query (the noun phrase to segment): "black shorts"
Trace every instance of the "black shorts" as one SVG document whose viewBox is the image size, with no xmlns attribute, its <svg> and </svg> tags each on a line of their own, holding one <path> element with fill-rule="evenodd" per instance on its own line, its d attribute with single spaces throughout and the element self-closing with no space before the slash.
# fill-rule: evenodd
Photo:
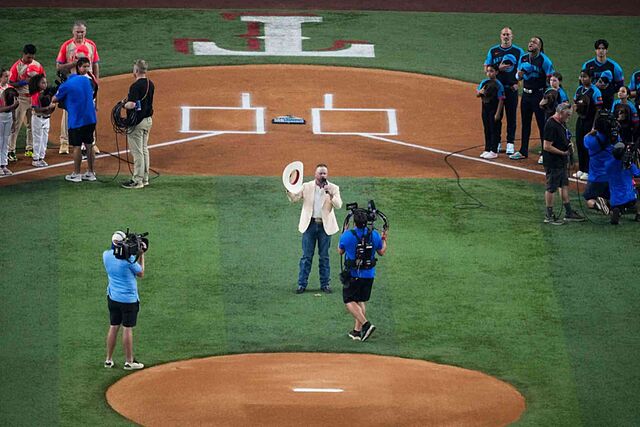
<svg viewBox="0 0 640 427">
<path fill-rule="evenodd" d="M 609 182 L 588 182 L 585 190 L 584 191 L 583 196 L 585 200 L 590 200 L 595 199 L 598 197 L 602 197 L 607 200 L 610 199 Z"/>
<path fill-rule="evenodd" d="M 132 327 L 136 326 L 139 309 L 139 301 L 134 303 L 123 303 L 114 301 L 107 295 L 108 303 L 108 307 L 110 315 L 110 325 L 114 326 L 121 325 L 125 327 Z"/>
<path fill-rule="evenodd" d="M 568 170 L 565 168 L 549 168 L 545 167 L 546 185 L 546 191 L 553 193 L 559 188 L 569 185 L 568 174 Z"/>
<path fill-rule="evenodd" d="M 343 302 L 346 304 L 350 302 L 365 302 L 369 300 L 371 293 L 372 287 L 374 280 L 373 278 L 366 279 L 362 278 L 351 278 L 350 284 L 347 286 L 343 286 Z"/>
<path fill-rule="evenodd" d="M 92 145 L 94 142 L 94 134 L 96 125 L 95 123 L 72 129 L 68 129 L 68 134 L 69 144 L 72 146 L 81 146 L 83 142 L 87 145 Z"/>
</svg>

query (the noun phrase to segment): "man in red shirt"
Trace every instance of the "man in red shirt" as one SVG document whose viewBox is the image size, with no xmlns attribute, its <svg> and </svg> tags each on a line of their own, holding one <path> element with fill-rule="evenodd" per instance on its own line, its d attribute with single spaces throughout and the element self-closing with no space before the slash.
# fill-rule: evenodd
<svg viewBox="0 0 640 427">
<path fill-rule="evenodd" d="M 25 156 L 30 158 L 33 154 L 32 136 L 31 129 L 31 98 L 29 94 L 29 80 L 34 76 L 38 74 L 45 74 L 45 70 L 39 62 L 35 60 L 36 47 L 31 44 L 24 45 L 22 57 L 14 63 L 10 70 L 9 82 L 11 86 L 15 87 L 19 95 L 19 105 L 15 112 L 15 121 L 9 143 L 8 161 L 17 161 L 17 157 L 15 152 L 17 139 L 19 133 L 22 127 L 23 122 L 26 122 L 26 133 Z"/>
<path fill-rule="evenodd" d="M 91 64 L 92 73 L 96 80 L 99 79 L 99 56 L 96 45 L 92 40 L 86 38 L 86 24 L 82 21 L 76 21 L 73 26 L 72 30 L 73 38 L 66 41 L 61 45 L 56 61 L 56 67 L 58 71 L 64 75 L 72 74 L 76 74 L 76 65 L 78 58 L 84 57 L 88 58 Z M 66 111 L 63 109 L 60 137 L 60 143 L 59 154 L 69 154 L 68 129 L 68 119 Z M 100 152 L 96 144 L 94 144 L 93 149 L 96 154 Z"/>
</svg>

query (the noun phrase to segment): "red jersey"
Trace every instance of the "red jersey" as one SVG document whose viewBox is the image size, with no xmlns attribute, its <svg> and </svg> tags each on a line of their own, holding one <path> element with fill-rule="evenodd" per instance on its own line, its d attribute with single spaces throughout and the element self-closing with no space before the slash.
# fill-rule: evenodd
<svg viewBox="0 0 640 427">
<path fill-rule="evenodd" d="M 34 60 L 31 63 L 27 64 L 22 61 L 22 59 L 20 59 L 14 63 L 10 70 L 10 81 L 17 82 L 21 80 L 28 81 L 32 77 L 38 74 L 46 74 L 44 69 L 38 61 Z M 20 95 L 27 94 L 29 93 L 28 84 L 20 87 L 15 87 Z"/>
<path fill-rule="evenodd" d="M 38 91 L 31 95 L 31 103 L 32 107 L 41 107 L 40 96 L 41 91 Z"/>
<path fill-rule="evenodd" d="M 86 39 L 80 44 L 76 44 L 72 38 L 62 44 L 55 62 L 61 64 L 65 64 L 75 62 L 78 58 L 85 57 L 89 59 L 91 65 L 100 61 L 96 45 L 93 41 Z M 75 69 L 71 69 L 71 73 L 76 73 Z"/>
</svg>

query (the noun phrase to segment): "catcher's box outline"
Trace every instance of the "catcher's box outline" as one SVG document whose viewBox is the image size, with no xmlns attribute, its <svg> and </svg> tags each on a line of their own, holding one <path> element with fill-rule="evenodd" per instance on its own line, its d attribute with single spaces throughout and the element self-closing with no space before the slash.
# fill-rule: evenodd
<svg viewBox="0 0 640 427">
<path fill-rule="evenodd" d="M 362 134 L 381 136 L 397 136 L 398 134 L 397 114 L 395 109 L 389 108 L 385 109 L 365 108 L 335 108 L 333 105 L 333 94 L 325 93 L 324 96 L 324 108 L 311 108 L 313 126 L 312 127 L 314 134 L 323 135 L 364 135 Z M 388 123 L 388 130 L 386 133 L 380 132 L 371 133 L 355 132 L 330 132 L 322 131 L 321 116 L 321 111 L 333 111 L 378 112 L 386 112 Z"/>
<path fill-rule="evenodd" d="M 264 117 L 265 117 L 265 107 L 251 107 L 251 94 L 246 92 L 241 94 L 241 107 L 221 106 L 181 106 L 181 133 L 218 134 L 266 134 Z M 191 129 L 190 117 L 191 115 L 191 110 L 226 110 L 230 111 L 235 110 L 254 111 L 255 115 L 255 129 L 251 131 L 225 130 L 223 129 L 201 130 Z"/>
</svg>

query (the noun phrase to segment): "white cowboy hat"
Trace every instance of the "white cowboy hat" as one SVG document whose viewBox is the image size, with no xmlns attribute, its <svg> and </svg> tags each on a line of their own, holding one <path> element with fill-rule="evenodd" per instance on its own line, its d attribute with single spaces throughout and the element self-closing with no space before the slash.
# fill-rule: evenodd
<svg viewBox="0 0 640 427">
<path fill-rule="evenodd" d="M 303 163 L 299 161 L 294 161 L 286 166 L 283 172 L 282 178 L 283 184 L 287 190 L 292 193 L 298 193 L 302 189 L 303 179 Z"/>
</svg>

